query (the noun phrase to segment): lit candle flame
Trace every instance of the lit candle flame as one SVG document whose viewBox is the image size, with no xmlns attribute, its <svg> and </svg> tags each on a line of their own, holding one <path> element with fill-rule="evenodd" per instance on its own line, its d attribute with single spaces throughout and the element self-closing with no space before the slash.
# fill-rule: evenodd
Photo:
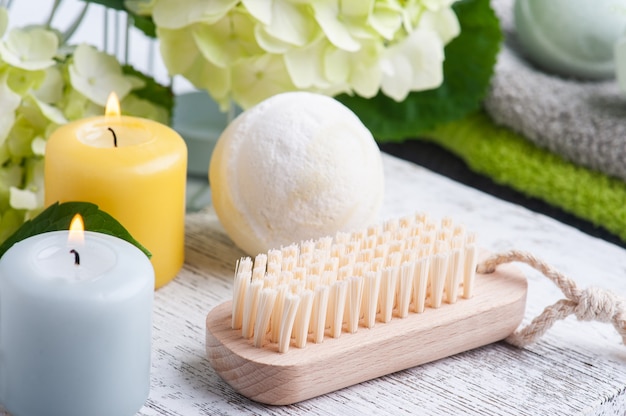
<svg viewBox="0 0 626 416">
<path fill-rule="evenodd" d="M 110 117 L 119 117 L 121 113 L 120 104 L 119 100 L 115 92 L 110 92 L 105 108 L 105 116 Z"/>
<path fill-rule="evenodd" d="M 84 244 L 84 224 L 82 216 L 80 214 L 76 214 L 73 218 L 70 224 L 69 231 L 68 239 L 68 243 L 78 244 L 80 245 Z"/>
</svg>

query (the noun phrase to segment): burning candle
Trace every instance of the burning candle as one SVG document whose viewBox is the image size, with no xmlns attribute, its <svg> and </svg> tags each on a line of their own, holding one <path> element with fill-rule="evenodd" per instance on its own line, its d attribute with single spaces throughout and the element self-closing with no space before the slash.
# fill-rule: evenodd
<svg viewBox="0 0 626 416">
<path fill-rule="evenodd" d="M 152 253 L 152 261 L 156 276 L 156 288 L 161 287 L 175 277 L 184 262 L 184 229 L 187 150 L 183 139 L 172 129 L 164 125 L 150 120 L 120 115 L 119 101 L 113 93 L 106 106 L 105 115 L 79 120 L 60 127 L 49 138 L 46 149 L 45 166 L 45 205 L 56 202 L 81 201 L 92 202 L 113 216 L 143 245 Z"/>
<path fill-rule="evenodd" d="M 151 325 L 154 279 L 153 267 L 145 254 L 132 244 L 113 236 L 80 230 L 81 224 L 73 225 L 79 230 L 50 232 L 31 237 L 15 244 L 0 259 L 0 402 L 14 415 L 62 415 L 66 416 L 133 415 L 140 409 L 148 396 L 150 383 Z"/>
</svg>

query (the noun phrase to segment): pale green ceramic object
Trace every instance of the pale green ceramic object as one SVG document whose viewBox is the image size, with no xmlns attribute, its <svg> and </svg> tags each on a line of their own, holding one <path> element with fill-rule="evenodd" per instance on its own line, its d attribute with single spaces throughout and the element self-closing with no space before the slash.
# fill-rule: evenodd
<svg viewBox="0 0 626 416">
<path fill-rule="evenodd" d="M 586 79 L 603 79 L 615 77 L 615 66 L 614 51 L 615 45 L 626 29 L 626 0 L 516 0 L 514 11 L 517 36 L 520 44 L 528 58 L 539 67 L 547 71 L 561 75 Z"/>
</svg>

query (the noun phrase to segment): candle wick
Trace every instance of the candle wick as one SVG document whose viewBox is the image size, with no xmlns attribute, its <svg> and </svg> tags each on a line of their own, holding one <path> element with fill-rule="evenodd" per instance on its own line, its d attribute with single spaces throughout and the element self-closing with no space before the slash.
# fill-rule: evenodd
<svg viewBox="0 0 626 416">
<path fill-rule="evenodd" d="M 117 139 L 116 135 L 114 131 L 111 127 L 108 127 L 108 130 L 112 133 L 114 141 L 114 147 L 117 147 Z"/>
<path fill-rule="evenodd" d="M 80 257 L 78 252 L 74 249 L 70 250 L 70 253 L 74 254 L 74 263 L 76 266 L 80 265 Z"/>
</svg>

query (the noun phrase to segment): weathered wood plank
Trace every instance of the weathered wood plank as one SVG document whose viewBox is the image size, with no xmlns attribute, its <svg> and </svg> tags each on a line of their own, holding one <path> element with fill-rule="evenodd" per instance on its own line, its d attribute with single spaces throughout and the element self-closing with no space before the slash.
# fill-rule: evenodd
<svg viewBox="0 0 626 416">
<path fill-rule="evenodd" d="M 283 415 L 294 414 L 319 415 L 332 414 L 359 415 L 365 414 L 482 415 L 620 415 L 626 414 L 626 348 L 610 325 L 577 321 L 571 317 L 556 324 L 541 341 L 524 349 L 498 343 L 382 377 L 296 404 L 287 406 L 267 406 L 253 402 L 234 392 L 213 370 L 205 357 L 205 319 L 209 309 L 230 298 L 234 262 L 244 254 L 232 245 L 211 211 L 188 216 L 186 264 L 178 278 L 155 293 L 152 383 L 150 398 L 139 414 L 143 416 L 267 414 Z M 597 285 L 626 295 L 626 251 L 548 218 L 465 187 L 414 165 L 385 155 L 386 197 L 381 220 L 423 210 L 436 217 L 449 216 L 478 232 L 480 245 L 494 252 L 515 248 L 533 252 L 576 280 L 581 287 Z M 553 284 L 530 268 L 519 266 L 530 281 L 525 321 L 529 320 L 561 296 Z"/>
<path fill-rule="evenodd" d="M 204 334 L 202 330 L 204 315 L 217 303 L 229 298 L 234 263 L 243 253 L 232 246 L 211 212 L 189 216 L 187 265 L 180 277 L 157 293 L 157 310 L 155 314 L 155 357 L 152 395 L 141 415 L 188 415 L 252 413 L 257 414 L 390 414 L 415 413 L 435 415 L 454 414 L 487 415 L 524 415 L 621 414 L 625 411 L 626 367 L 626 349 L 608 324 L 582 323 L 570 318 L 556 325 L 538 344 L 522 349 L 499 343 L 386 376 L 290 406 L 270 407 L 253 402 L 237 394 L 217 376 L 204 358 Z M 385 156 L 387 191 L 382 219 L 422 210 L 438 217 L 448 215 L 478 231 L 480 244 L 494 251 L 517 248 L 533 252 L 578 280 L 582 287 L 595 283 L 626 294 L 626 280 L 618 277 L 626 268 L 626 254 L 622 249 L 592 238 L 552 220 L 469 189 L 410 164 Z M 557 289 L 543 277 L 521 265 L 529 279 L 530 287 L 526 321 L 560 297 Z"/>
</svg>

